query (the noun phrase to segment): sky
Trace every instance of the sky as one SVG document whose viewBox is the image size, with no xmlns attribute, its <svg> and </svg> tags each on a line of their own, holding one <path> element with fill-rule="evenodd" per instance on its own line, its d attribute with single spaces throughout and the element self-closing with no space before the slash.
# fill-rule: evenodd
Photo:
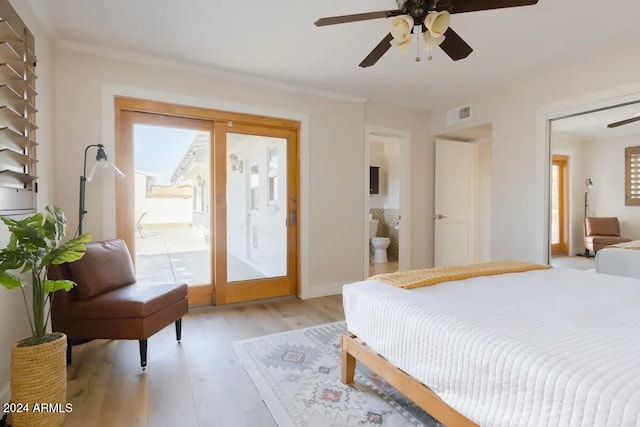
<svg viewBox="0 0 640 427">
<path fill-rule="evenodd" d="M 171 185 L 170 179 L 172 175 L 191 143 L 197 133 L 195 130 L 191 130 L 136 124 L 134 127 L 134 169 L 149 173 L 156 177 L 155 183 L 161 185 Z"/>
</svg>

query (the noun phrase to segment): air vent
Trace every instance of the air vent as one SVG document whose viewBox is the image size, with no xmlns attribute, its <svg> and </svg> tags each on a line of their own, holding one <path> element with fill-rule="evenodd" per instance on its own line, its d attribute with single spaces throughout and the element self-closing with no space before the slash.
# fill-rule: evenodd
<svg viewBox="0 0 640 427">
<path fill-rule="evenodd" d="M 447 112 L 446 119 L 447 125 L 451 125 L 459 122 L 471 119 L 472 115 L 472 107 L 473 106 L 469 105 L 450 110 Z"/>
</svg>

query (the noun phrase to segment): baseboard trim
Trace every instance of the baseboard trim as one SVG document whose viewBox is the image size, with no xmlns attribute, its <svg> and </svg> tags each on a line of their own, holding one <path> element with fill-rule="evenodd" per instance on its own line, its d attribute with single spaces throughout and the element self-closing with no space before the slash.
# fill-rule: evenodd
<svg viewBox="0 0 640 427">
<path fill-rule="evenodd" d="M 342 293 L 342 289 L 345 283 L 352 283 L 350 281 L 346 281 L 348 282 L 331 284 L 313 286 L 309 286 L 308 289 L 303 289 L 299 296 L 302 299 L 307 299 L 333 295 L 340 294 Z M 352 282 L 355 282 L 359 280 L 353 280 Z"/>
</svg>

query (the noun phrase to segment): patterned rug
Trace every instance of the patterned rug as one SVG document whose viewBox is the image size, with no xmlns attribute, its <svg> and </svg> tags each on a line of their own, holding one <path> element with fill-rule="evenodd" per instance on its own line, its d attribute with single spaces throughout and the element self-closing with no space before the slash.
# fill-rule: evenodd
<svg viewBox="0 0 640 427">
<path fill-rule="evenodd" d="M 414 426 L 441 426 L 435 420 L 370 370 L 358 362 L 354 384 L 347 386 L 340 381 L 340 335 L 345 329 L 344 321 L 235 342 L 233 346 L 239 358 L 258 390 L 277 423 L 281 427 L 297 426 L 330 427 L 355 426 L 387 426 L 391 427 Z"/>
</svg>

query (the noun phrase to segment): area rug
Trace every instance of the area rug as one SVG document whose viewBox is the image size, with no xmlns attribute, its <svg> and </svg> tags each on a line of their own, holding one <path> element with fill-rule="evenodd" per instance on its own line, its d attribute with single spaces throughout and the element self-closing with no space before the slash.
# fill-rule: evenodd
<svg viewBox="0 0 640 427">
<path fill-rule="evenodd" d="M 391 427 L 414 426 L 441 426 L 435 420 L 370 370 L 358 362 L 354 384 L 347 386 L 340 381 L 340 335 L 345 329 L 345 322 L 338 322 L 235 342 L 233 346 L 241 362 L 256 386 L 262 398 L 280 427 L 301 426 L 325 427 L 360 426 L 387 426 Z"/>
</svg>

